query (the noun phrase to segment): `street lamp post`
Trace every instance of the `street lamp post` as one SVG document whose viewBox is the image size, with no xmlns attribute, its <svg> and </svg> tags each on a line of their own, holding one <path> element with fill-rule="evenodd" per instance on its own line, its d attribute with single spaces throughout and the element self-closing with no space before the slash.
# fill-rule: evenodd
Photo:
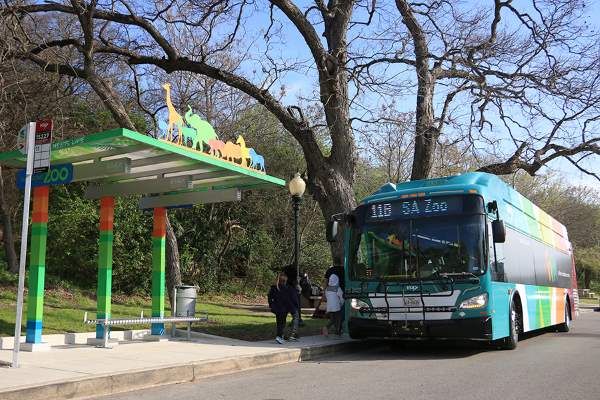
<svg viewBox="0 0 600 400">
<path fill-rule="evenodd" d="M 294 255 L 293 264 L 296 271 L 296 288 L 298 292 L 298 300 L 300 305 L 301 286 L 300 288 L 299 257 L 300 247 L 298 229 L 298 217 L 299 209 L 306 186 L 305 181 L 301 178 L 299 173 L 296 173 L 293 179 L 289 183 L 289 190 L 292 197 L 292 203 L 294 214 Z M 301 310 L 299 310 L 299 322 L 301 322 Z"/>
</svg>

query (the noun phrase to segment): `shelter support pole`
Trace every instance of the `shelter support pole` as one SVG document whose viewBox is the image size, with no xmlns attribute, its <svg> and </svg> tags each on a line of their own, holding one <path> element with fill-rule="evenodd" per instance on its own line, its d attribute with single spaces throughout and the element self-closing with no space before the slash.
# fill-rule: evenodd
<svg viewBox="0 0 600 400">
<path fill-rule="evenodd" d="M 31 232 L 30 265 L 28 284 L 27 317 L 26 330 L 26 343 L 41 343 L 44 297 L 45 266 L 48 216 L 49 186 L 33 187 L 33 204 Z"/>
<path fill-rule="evenodd" d="M 115 202 L 114 197 L 107 196 L 100 199 L 100 222 L 99 226 L 100 230 L 99 241 L 98 270 L 97 303 L 97 319 L 103 319 L 110 318 L 111 313 L 112 280 L 113 252 L 113 236 L 114 206 Z M 96 339 L 105 339 L 111 330 L 109 325 L 96 324 Z"/>
<path fill-rule="evenodd" d="M 165 272 L 166 240 L 166 219 L 167 213 L 166 208 L 162 207 L 154 208 L 153 231 L 152 240 L 152 317 L 164 317 L 165 293 Z M 151 335 L 164 335 L 164 323 L 153 323 L 151 326 Z"/>
</svg>

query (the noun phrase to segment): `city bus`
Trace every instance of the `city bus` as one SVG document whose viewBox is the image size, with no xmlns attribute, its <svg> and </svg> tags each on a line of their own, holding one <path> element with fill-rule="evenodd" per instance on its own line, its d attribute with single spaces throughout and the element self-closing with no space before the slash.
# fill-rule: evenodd
<svg viewBox="0 0 600 400">
<path fill-rule="evenodd" d="M 506 349 L 516 348 L 520 333 L 551 327 L 562 332 L 568 332 L 576 312 L 577 286 L 572 249 L 565 227 L 495 175 L 473 172 L 457 176 L 384 185 L 378 191 L 364 199 L 352 213 L 336 215 L 328 224 L 327 233 L 329 242 L 337 240 L 339 224 L 344 223 L 345 252 L 344 256 L 346 311 L 349 333 L 352 338 L 432 338 L 484 340 Z"/>
</svg>

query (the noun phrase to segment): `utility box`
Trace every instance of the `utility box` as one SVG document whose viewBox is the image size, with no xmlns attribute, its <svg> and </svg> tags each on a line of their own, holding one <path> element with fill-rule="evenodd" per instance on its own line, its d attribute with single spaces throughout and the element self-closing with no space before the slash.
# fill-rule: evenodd
<svg viewBox="0 0 600 400">
<path fill-rule="evenodd" d="M 195 311 L 197 296 L 197 287 L 188 285 L 182 285 L 176 287 L 176 310 L 175 315 L 178 317 L 192 317 L 195 315 Z"/>
</svg>

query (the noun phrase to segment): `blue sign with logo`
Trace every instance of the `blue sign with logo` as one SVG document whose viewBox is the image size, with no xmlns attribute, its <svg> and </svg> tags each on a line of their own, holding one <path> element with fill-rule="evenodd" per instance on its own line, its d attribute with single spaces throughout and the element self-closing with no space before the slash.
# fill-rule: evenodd
<svg viewBox="0 0 600 400">
<path fill-rule="evenodd" d="M 32 187 L 67 184 L 71 182 L 73 178 L 73 165 L 69 163 L 70 164 L 63 164 L 50 166 L 50 168 L 47 172 L 37 173 L 32 175 Z M 16 179 L 17 188 L 24 190 L 25 184 L 25 177 L 26 173 L 25 169 L 20 169 L 17 174 Z"/>
</svg>

